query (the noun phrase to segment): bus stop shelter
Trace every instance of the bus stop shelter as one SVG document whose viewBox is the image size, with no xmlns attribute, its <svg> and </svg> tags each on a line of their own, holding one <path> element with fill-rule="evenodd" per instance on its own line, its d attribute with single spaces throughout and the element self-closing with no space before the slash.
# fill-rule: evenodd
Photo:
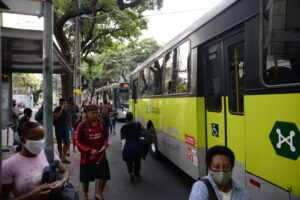
<svg viewBox="0 0 300 200">
<path fill-rule="evenodd" d="M 2 129 L 9 127 L 12 122 L 12 73 L 43 73 L 43 32 L 35 30 L 27 30 L 8 28 L 1 28 L 2 49 L 1 47 L 2 55 L 2 83 L 1 87 L 2 113 Z M 72 70 L 68 63 L 60 52 L 59 48 L 53 42 L 53 74 L 71 74 Z"/>
</svg>

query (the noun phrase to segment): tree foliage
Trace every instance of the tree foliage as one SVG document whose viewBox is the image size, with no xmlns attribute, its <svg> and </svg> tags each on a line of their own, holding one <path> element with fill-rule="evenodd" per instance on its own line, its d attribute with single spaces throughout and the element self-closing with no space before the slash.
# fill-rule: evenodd
<svg viewBox="0 0 300 200">
<path fill-rule="evenodd" d="M 82 39 L 81 44 L 81 52 L 85 62 L 89 55 L 90 57 L 96 53 L 101 54 L 108 48 L 114 47 L 116 43 L 124 43 L 125 41 L 136 40 L 136 38 L 141 35 L 141 30 L 147 29 L 147 20 L 143 16 L 143 12 L 147 10 L 159 9 L 162 5 L 163 0 L 84 0 L 80 0 L 81 6 L 79 9 L 74 0 L 55 0 L 54 5 L 55 10 L 54 17 L 54 34 L 61 48 L 63 54 L 66 58 L 68 62 L 73 63 L 73 59 L 75 44 L 75 18 L 81 16 L 81 25 L 82 29 L 81 34 Z M 72 93 L 71 76 L 65 77 L 62 77 L 63 85 L 63 95 L 66 97 Z M 65 87 L 67 83 L 68 88 Z"/>
<path fill-rule="evenodd" d="M 89 62 L 85 62 L 82 64 L 83 68 L 82 74 L 85 80 L 85 84 L 87 89 L 93 94 L 95 89 L 109 83 L 115 82 L 119 82 L 121 76 L 123 80 L 128 81 L 128 77 L 129 73 L 135 69 L 139 63 L 141 63 L 144 61 L 160 48 L 160 45 L 152 38 L 148 39 L 145 39 L 141 41 L 136 41 L 131 43 L 127 45 L 120 45 L 113 49 L 110 49 L 102 53 L 92 57 L 88 57 Z"/>
<path fill-rule="evenodd" d="M 35 74 L 17 73 L 13 73 L 13 77 L 12 86 L 13 88 L 18 89 L 22 91 L 25 90 L 27 91 L 28 87 L 29 87 L 34 90 L 40 90 L 42 86 L 42 80 L 38 78 Z"/>
<path fill-rule="evenodd" d="M 141 41 L 137 42 L 133 42 L 128 45 L 121 45 L 115 50 L 109 50 L 102 54 L 97 57 L 95 62 L 103 65 L 103 69 L 99 77 L 100 80 L 103 80 L 104 83 L 109 82 L 118 82 L 121 76 L 123 80 L 128 81 L 128 76 L 130 72 L 134 70 L 137 66 L 151 56 L 155 52 L 160 48 L 160 45 L 152 38 L 149 39 L 145 39 Z"/>
</svg>

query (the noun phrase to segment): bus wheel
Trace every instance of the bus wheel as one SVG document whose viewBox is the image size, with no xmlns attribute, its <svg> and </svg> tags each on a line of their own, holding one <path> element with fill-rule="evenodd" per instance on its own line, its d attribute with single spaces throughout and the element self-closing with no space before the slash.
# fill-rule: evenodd
<svg viewBox="0 0 300 200">
<path fill-rule="evenodd" d="M 150 152 L 153 158 L 157 159 L 159 158 L 159 154 L 157 142 L 157 139 L 154 127 L 153 126 L 149 129 L 151 136 L 152 134 L 152 142 L 150 148 Z"/>
</svg>

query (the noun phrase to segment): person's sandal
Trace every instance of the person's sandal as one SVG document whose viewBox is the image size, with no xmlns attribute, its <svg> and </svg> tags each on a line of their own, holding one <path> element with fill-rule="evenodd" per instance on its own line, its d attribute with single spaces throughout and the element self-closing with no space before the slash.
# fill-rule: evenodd
<svg viewBox="0 0 300 200">
<path fill-rule="evenodd" d="M 62 163 L 70 164 L 72 162 L 70 161 L 66 159 L 67 160 L 62 160 Z"/>
</svg>

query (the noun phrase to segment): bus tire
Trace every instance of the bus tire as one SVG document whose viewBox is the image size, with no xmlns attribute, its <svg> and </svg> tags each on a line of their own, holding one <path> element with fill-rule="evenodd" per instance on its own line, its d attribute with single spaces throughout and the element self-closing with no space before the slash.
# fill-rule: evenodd
<svg viewBox="0 0 300 200">
<path fill-rule="evenodd" d="M 156 134 L 155 129 L 152 125 L 149 130 L 151 135 L 152 135 L 152 142 L 150 148 L 150 152 L 153 158 L 158 159 L 159 159 L 160 155 L 159 150 L 158 152 L 157 138 Z"/>
</svg>

